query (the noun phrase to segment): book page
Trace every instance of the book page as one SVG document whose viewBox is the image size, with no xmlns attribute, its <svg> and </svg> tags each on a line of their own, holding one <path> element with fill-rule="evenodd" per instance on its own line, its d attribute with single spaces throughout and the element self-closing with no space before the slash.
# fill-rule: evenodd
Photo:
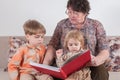
<svg viewBox="0 0 120 80">
<path fill-rule="evenodd" d="M 90 55 L 90 51 L 88 50 L 86 51 L 81 54 L 79 54 L 71 58 L 69 59 L 71 60 L 67 60 L 69 61 L 65 64 L 63 64 L 65 65 L 60 68 L 68 75 L 74 72 L 79 70 L 87 64 L 85 63 L 88 63 L 91 59 Z"/>
<path fill-rule="evenodd" d="M 86 51 L 88 50 L 84 51 L 81 53 L 79 53 L 71 57 L 66 61 L 65 62 L 63 65 L 63 66 L 74 59 L 75 58 L 81 55 L 86 52 L 88 52 Z"/>
<path fill-rule="evenodd" d="M 67 76 L 68 76 L 74 72 L 80 69 L 85 66 L 86 63 L 90 61 L 91 57 L 90 56 L 90 51 L 88 50 L 89 51 L 85 52 L 81 55 L 77 55 L 71 58 L 75 58 L 70 60 L 71 61 L 67 61 L 69 62 L 67 63 L 63 66 L 59 68 L 54 66 L 44 65 L 46 64 L 41 64 L 33 62 L 30 62 L 30 65 L 37 70 L 43 73 L 51 75 L 58 78 L 63 79 L 67 78 Z"/>
<path fill-rule="evenodd" d="M 30 64 L 30 65 L 43 68 L 48 69 L 53 71 L 60 72 L 60 68 L 56 67 L 43 64 L 37 63 L 31 61 Z"/>
</svg>

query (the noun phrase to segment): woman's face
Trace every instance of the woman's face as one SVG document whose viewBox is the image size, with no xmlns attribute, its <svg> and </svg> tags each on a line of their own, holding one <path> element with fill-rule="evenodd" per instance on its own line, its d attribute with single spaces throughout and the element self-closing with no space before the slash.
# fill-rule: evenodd
<svg viewBox="0 0 120 80">
<path fill-rule="evenodd" d="M 85 14 L 81 12 L 74 11 L 70 8 L 68 8 L 66 12 L 68 16 L 70 21 L 71 21 L 72 24 L 76 25 L 83 24 L 85 20 L 85 18 L 87 14 Z"/>
</svg>

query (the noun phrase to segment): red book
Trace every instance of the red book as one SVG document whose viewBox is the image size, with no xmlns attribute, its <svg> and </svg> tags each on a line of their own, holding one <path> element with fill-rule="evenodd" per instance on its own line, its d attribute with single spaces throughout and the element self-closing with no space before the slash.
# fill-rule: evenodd
<svg viewBox="0 0 120 80">
<path fill-rule="evenodd" d="M 78 55 L 70 60 L 65 64 L 61 67 L 60 68 L 56 67 L 43 64 L 39 64 L 34 62 L 30 62 L 30 65 L 37 70 L 43 73 L 45 73 L 53 76 L 58 78 L 63 79 L 67 78 L 70 74 L 78 70 L 79 70 L 87 64 L 85 63 L 88 63 L 91 59 L 90 55 L 90 51 L 88 50 L 86 51 L 80 55 Z"/>
</svg>

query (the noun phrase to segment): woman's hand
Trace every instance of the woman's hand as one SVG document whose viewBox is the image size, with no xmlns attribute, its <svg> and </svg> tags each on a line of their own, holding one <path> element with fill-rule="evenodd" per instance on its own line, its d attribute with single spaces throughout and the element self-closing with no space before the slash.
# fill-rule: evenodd
<svg viewBox="0 0 120 80">
<path fill-rule="evenodd" d="M 104 50 L 100 51 L 100 52 L 97 56 L 93 56 L 93 59 L 91 60 L 94 64 L 91 65 L 93 66 L 98 66 L 104 63 L 105 63 L 105 62 L 109 57 L 109 51 L 107 50 Z"/>
<path fill-rule="evenodd" d="M 99 57 L 100 56 L 95 56 L 91 55 L 91 61 L 89 63 L 88 62 L 86 66 L 98 66 L 104 63 L 106 61 L 104 59 Z"/>
<path fill-rule="evenodd" d="M 91 61 L 90 62 L 85 65 L 87 66 L 97 66 L 96 63 L 96 57 L 92 55 L 91 56 Z"/>
<path fill-rule="evenodd" d="M 98 66 L 104 63 L 105 63 L 105 62 L 109 57 L 109 51 L 107 50 L 103 50 L 96 56 L 91 55 L 91 61 L 90 62 L 85 65 L 87 66 Z"/>
<path fill-rule="evenodd" d="M 98 66 L 98 62 L 99 62 L 95 56 L 91 55 L 91 61 L 90 62 L 91 66 Z"/>
<path fill-rule="evenodd" d="M 99 66 L 100 64 L 100 59 L 99 59 L 96 57 L 92 55 L 91 56 L 91 61 L 85 65 L 88 66 Z"/>
</svg>

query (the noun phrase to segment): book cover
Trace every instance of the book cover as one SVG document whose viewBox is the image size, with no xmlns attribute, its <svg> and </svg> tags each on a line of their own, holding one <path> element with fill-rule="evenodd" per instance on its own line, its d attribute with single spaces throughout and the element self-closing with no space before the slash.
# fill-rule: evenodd
<svg viewBox="0 0 120 80">
<path fill-rule="evenodd" d="M 70 60 L 65 64 L 61 67 L 60 68 L 56 67 L 43 64 L 39 64 L 34 62 L 30 62 L 30 65 L 37 70 L 43 73 L 48 74 L 57 78 L 63 79 L 67 78 L 70 74 L 78 70 L 79 70 L 87 64 L 85 63 L 88 63 L 91 59 L 90 55 L 90 51 L 88 50 L 83 53 L 84 54 L 78 55 Z"/>
</svg>

